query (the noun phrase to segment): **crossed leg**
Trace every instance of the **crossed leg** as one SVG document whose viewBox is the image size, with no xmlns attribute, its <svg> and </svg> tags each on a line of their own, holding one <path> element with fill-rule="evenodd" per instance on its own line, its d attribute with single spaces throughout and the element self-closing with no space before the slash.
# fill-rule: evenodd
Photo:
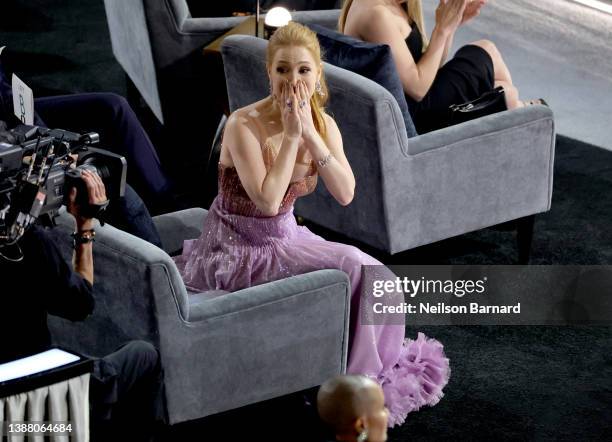
<svg viewBox="0 0 612 442">
<path fill-rule="evenodd" d="M 519 99 L 519 94 L 518 89 L 514 86 L 510 72 L 501 54 L 494 43 L 488 40 L 479 40 L 469 44 L 478 46 L 484 49 L 490 56 L 493 62 L 494 78 L 494 83 L 495 87 L 502 86 L 504 90 L 508 109 L 513 109 L 531 104 L 541 104 L 542 100 L 530 100 L 526 102 Z"/>
</svg>

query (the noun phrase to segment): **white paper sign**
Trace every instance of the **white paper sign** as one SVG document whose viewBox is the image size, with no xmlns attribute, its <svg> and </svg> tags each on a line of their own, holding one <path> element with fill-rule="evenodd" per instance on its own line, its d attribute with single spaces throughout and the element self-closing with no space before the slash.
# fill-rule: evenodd
<svg viewBox="0 0 612 442">
<path fill-rule="evenodd" d="M 33 125 L 34 117 L 34 113 L 33 92 L 27 85 L 14 74 L 12 76 L 12 89 L 13 97 L 14 113 L 23 124 L 29 125 Z"/>
</svg>

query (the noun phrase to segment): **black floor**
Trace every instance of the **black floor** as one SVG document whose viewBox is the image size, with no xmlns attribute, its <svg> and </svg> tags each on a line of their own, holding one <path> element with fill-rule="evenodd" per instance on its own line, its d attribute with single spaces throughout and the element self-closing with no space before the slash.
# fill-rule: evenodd
<svg viewBox="0 0 612 442">
<path fill-rule="evenodd" d="M 425 440 L 612 440 L 612 336 L 610 327 L 454 327 L 424 327 L 426 333 L 444 343 L 453 371 L 444 399 L 435 407 L 412 414 L 402 427 L 390 431 L 390 441 Z M 125 95 L 126 85 L 122 71 L 112 57 L 102 0 L 4 0 L 0 17 L 0 46 L 8 45 L 5 61 L 34 89 L 36 96 L 89 91 L 111 91 Z M 563 137 L 558 137 L 552 210 L 537 217 L 531 260 L 533 264 L 611 264 L 612 257 L 612 153 Z M 168 440 L 184 440 L 196 436 L 198 440 L 316 440 L 320 431 L 312 407 L 306 404 L 312 392 L 282 398 L 174 427 L 168 436 Z M 516 262 L 517 254 L 514 233 L 486 229 L 392 256 L 376 254 L 386 263 L 455 264 L 508 264 Z M 340 236 L 322 233 L 332 239 L 343 240 Z M 408 326 L 408 336 L 414 336 L 417 332 Z"/>
<path fill-rule="evenodd" d="M 530 327 L 457 326 L 453 327 L 420 327 L 419 330 L 442 341 L 451 362 L 452 374 L 443 399 L 435 407 L 422 409 L 409 415 L 403 426 L 389 430 L 389 441 L 468 440 L 496 440 L 500 441 L 533 440 L 602 441 L 612 439 L 612 336 L 608 327 Z M 320 441 L 324 431 L 317 421 L 314 409 L 305 402 L 314 396 L 314 392 L 285 397 L 177 426 L 169 434 L 169 440 L 184 440 L 201 435 L 201 440 L 246 441 L 258 434 L 257 438 L 269 441 Z M 415 336 L 417 330 L 407 326 L 407 336 Z"/>
</svg>

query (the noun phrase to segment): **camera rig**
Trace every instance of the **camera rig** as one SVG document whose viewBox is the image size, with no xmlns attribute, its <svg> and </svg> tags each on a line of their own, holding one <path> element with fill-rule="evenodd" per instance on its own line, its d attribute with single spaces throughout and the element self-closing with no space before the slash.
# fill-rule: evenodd
<svg viewBox="0 0 612 442">
<path fill-rule="evenodd" d="M 49 129 L 36 126 L 20 125 L 8 131 L 0 131 L 0 248 L 15 244 L 38 218 L 45 216 L 50 223 L 53 217 L 62 204 L 66 204 L 71 187 L 77 187 L 77 203 L 82 214 L 89 217 L 99 217 L 106 206 L 89 205 L 86 184 L 81 178 L 82 170 L 90 170 L 96 172 L 102 178 L 109 200 L 124 196 L 127 166 L 123 156 L 90 146 L 99 142 L 99 135 L 93 132 L 81 134 L 60 129 Z M 74 158 L 76 154 L 76 168 Z"/>
</svg>

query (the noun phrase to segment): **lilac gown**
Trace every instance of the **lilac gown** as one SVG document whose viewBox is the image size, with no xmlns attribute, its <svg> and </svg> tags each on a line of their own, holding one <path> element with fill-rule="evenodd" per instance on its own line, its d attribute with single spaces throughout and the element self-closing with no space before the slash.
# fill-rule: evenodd
<svg viewBox="0 0 612 442">
<path fill-rule="evenodd" d="M 342 270 L 349 275 L 352 291 L 352 311 L 358 311 L 361 296 L 362 265 L 381 265 L 378 261 L 352 246 L 327 241 L 297 224 L 293 214 L 293 205 L 296 199 L 313 191 L 317 182 L 316 166 L 311 162 L 308 176 L 290 184 L 280 207 L 279 214 L 272 217 L 265 217 L 249 198 L 234 168 L 219 164 L 219 192 L 211 206 L 203 227 L 203 233 L 198 239 L 185 241 L 182 255 L 174 259 L 188 289 L 192 291 L 220 290 L 233 291 L 298 274 L 329 268 Z M 403 423 L 407 414 L 423 406 L 436 404 L 443 395 L 442 389 L 447 383 L 450 371 L 441 343 L 419 333 L 416 340 L 404 339 L 404 325 L 361 325 L 361 315 L 352 315 L 351 333 L 347 372 L 353 374 L 364 374 L 378 381 L 382 386 L 390 413 L 389 426 Z M 270 142 L 265 142 L 261 150 L 268 170 L 276 155 L 276 150 Z"/>
</svg>

